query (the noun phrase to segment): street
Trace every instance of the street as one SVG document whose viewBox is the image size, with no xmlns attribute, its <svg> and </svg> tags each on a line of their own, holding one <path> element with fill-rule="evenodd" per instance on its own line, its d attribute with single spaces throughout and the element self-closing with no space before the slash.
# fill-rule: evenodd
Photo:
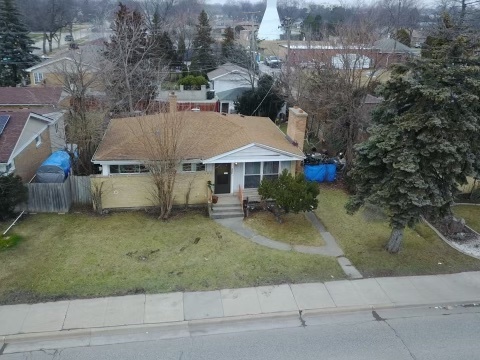
<svg viewBox="0 0 480 360">
<path fill-rule="evenodd" d="M 239 328 L 235 332 L 216 334 L 209 326 L 188 337 L 140 342 L 131 342 L 108 345 L 46 350 L 5 354 L 0 356 L 0 360 L 11 360 L 30 359 L 34 360 L 117 359 L 227 359 L 231 360 L 240 359 L 340 359 L 360 359 L 418 360 L 475 359 L 479 357 L 480 347 L 478 336 L 480 329 L 480 306 L 454 306 L 446 308 L 402 308 L 352 313 L 340 313 L 304 315 L 298 325 L 276 329 L 249 331 Z M 9 344 L 3 350 L 9 351 Z"/>
</svg>

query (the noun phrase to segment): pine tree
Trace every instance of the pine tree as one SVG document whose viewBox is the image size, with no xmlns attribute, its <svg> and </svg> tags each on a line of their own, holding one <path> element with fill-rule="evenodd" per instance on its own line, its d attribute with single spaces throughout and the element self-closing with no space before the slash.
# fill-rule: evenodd
<svg viewBox="0 0 480 360">
<path fill-rule="evenodd" d="M 418 59 L 405 66 L 398 66 L 380 93 L 384 100 L 373 114 L 373 123 L 369 139 L 357 147 L 357 156 L 351 175 L 357 191 L 347 202 L 347 211 L 351 214 L 367 203 L 372 203 L 385 209 L 389 217 L 392 231 L 386 250 L 394 254 L 400 250 L 404 227 L 413 226 L 426 211 L 431 217 L 439 217 L 449 214 L 457 184 L 466 183 L 466 177 L 472 173 L 480 152 L 480 60 L 475 54 L 476 45 L 458 34 L 454 39 L 439 42 L 441 46 L 429 52 L 435 56 Z"/>
<path fill-rule="evenodd" d="M 214 41 L 211 35 L 212 28 L 211 27 L 206 13 L 203 9 L 199 16 L 196 28 L 197 32 L 193 42 L 194 47 L 192 61 L 190 67 L 191 71 L 198 72 L 202 74 L 208 73 L 216 68 L 216 61 L 212 49 L 212 45 Z"/>
<path fill-rule="evenodd" d="M 258 85 L 256 89 L 246 91 L 239 97 L 237 102 L 235 102 L 235 108 L 238 113 L 250 116 L 268 116 L 273 121 L 274 121 L 284 101 L 279 93 L 278 89 L 275 86 L 275 80 L 269 75 L 262 75 L 258 81 Z"/>
<path fill-rule="evenodd" d="M 1 56 L 0 63 L 0 86 L 15 86 L 20 83 L 25 76 L 24 69 L 32 66 L 36 63 L 40 61 L 39 57 L 33 54 L 34 46 L 33 48 L 34 41 L 28 35 L 28 31 L 26 27 L 23 23 L 20 15 L 14 4 L 13 0 L 0 0 L 0 52 Z"/>
<path fill-rule="evenodd" d="M 234 35 L 234 30 L 230 26 L 226 28 L 225 33 L 221 36 L 223 36 L 222 46 L 221 51 L 222 49 L 222 56 L 228 61 L 232 56 L 232 55 L 234 48 L 234 40 L 235 42 Z"/>
</svg>

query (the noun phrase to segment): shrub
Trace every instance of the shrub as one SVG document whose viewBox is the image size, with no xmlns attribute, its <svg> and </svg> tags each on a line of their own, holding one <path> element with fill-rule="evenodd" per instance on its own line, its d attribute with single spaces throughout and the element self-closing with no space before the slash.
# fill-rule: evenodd
<svg viewBox="0 0 480 360">
<path fill-rule="evenodd" d="M 184 85 L 196 86 L 200 87 L 202 85 L 207 85 L 208 83 L 207 79 L 201 75 L 197 76 L 191 75 L 187 75 L 189 76 L 184 77 L 178 81 L 179 85 Z"/>
<path fill-rule="evenodd" d="M 0 176 L 0 219 L 5 219 L 9 217 L 13 216 L 14 212 L 15 206 L 27 200 L 28 196 L 28 190 L 24 185 L 20 176 L 11 174 L 4 176 Z"/>
<path fill-rule="evenodd" d="M 264 199 L 275 199 L 275 208 L 273 209 L 278 221 L 280 221 L 280 212 L 288 213 L 290 212 L 297 213 L 303 211 L 310 211 L 316 209 L 318 205 L 318 201 L 317 197 L 319 193 L 319 187 L 317 183 L 307 181 L 302 173 L 298 174 L 294 176 L 285 169 L 278 179 L 273 180 L 263 179 L 258 189 L 259 195 Z"/>
</svg>

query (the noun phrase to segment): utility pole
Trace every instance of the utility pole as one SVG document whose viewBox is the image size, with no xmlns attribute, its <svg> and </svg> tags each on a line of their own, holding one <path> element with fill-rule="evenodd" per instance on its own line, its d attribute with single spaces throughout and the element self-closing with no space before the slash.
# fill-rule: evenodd
<svg viewBox="0 0 480 360">
<path fill-rule="evenodd" d="M 256 54 L 256 47 L 255 26 L 254 15 L 261 12 L 258 11 L 254 12 L 243 12 L 248 16 L 250 16 L 250 20 L 251 32 L 249 42 L 250 42 L 249 53 L 249 71 L 254 73 L 251 76 L 252 90 L 254 89 L 255 85 L 255 75 L 257 71 Z"/>
<path fill-rule="evenodd" d="M 290 39 L 291 35 L 292 19 L 289 17 L 285 17 L 282 22 L 282 23 L 281 27 L 285 30 L 287 38 L 287 54 L 286 58 L 287 74 L 287 79 L 289 79 L 290 71 L 290 64 L 291 60 L 290 51 Z"/>
</svg>

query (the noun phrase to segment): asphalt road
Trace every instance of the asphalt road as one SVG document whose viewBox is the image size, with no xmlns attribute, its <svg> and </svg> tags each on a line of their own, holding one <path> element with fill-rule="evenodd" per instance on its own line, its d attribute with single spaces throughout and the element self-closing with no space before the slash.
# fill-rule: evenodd
<svg viewBox="0 0 480 360">
<path fill-rule="evenodd" d="M 77 360 L 162 359 L 200 360 L 205 359 L 226 359 L 230 360 L 243 359 L 273 359 L 277 360 L 290 359 L 300 360 L 309 359 L 370 360 L 374 359 L 401 360 L 447 360 L 478 359 L 480 355 L 480 307 L 459 307 L 448 309 L 433 308 L 380 310 L 376 312 L 365 312 L 342 314 L 327 314 L 304 317 L 305 326 L 256 331 L 249 331 L 210 335 L 207 327 L 204 335 L 175 339 L 125 343 L 110 345 L 47 350 L 0 355 L 0 360 Z"/>
</svg>

